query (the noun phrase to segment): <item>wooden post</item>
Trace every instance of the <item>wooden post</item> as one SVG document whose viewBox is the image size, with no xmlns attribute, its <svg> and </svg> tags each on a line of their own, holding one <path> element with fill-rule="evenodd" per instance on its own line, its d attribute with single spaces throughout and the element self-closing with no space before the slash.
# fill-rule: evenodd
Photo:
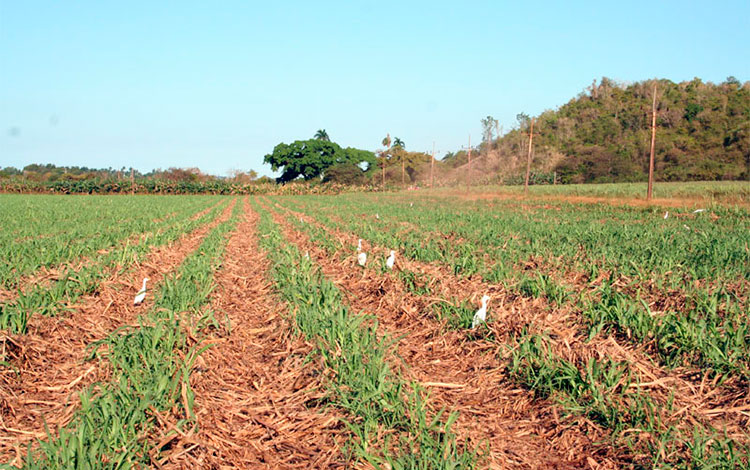
<svg viewBox="0 0 750 470">
<path fill-rule="evenodd" d="M 405 162 L 402 154 L 402 186 L 405 186 Z"/>
<path fill-rule="evenodd" d="M 653 182 L 654 162 L 655 146 L 656 124 L 656 99 L 657 87 L 654 83 L 653 93 L 652 108 L 652 126 L 650 154 L 649 169 L 649 173 L 647 195 L 647 201 L 650 201 L 652 198 Z"/>
<path fill-rule="evenodd" d="M 385 165 L 386 161 L 385 158 L 386 158 L 384 153 L 382 163 L 382 189 L 384 193 L 385 191 Z"/>
<path fill-rule="evenodd" d="M 472 167 L 471 152 L 472 148 L 471 147 L 471 137 L 469 133 L 468 154 L 468 163 L 467 184 L 467 191 L 469 187 L 471 182 L 471 171 Z"/>
<path fill-rule="evenodd" d="M 530 125 L 529 140 L 527 162 L 524 193 L 528 193 L 529 180 L 530 174 L 531 157 L 532 151 L 533 134 L 534 120 L 532 117 Z"/>
<path fill-rule="evenodd" d="M 434 186 L 434 173 L 435 153 L 435 143 L 433 140 L 433 148 L 431 161 L 430 178 L 430 187 L 433 188 Z"/>
<path fill-rule="evenodd" d="M 131 195 L 135 195 L 135 191 L 134 174 L 134 170 L 131 166 Z"/>
<path fill-rule="evenodd" d="M 499 124 L 499 120 L 496 120 L 495 122 L 496 140 L 497 142 L 500 138 L 500 133 Z"/>
</svg>

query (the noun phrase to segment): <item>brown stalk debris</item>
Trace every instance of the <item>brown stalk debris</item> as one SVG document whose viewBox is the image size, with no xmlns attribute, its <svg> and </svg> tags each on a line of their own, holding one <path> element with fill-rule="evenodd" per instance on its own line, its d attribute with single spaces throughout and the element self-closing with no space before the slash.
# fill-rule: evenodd
<svg viewBox="0 0 750 470">
<path fill-rule="evenodd" d="M 343 468 L 345 464 L 336 440 L 343 431 L 344 425 L 334 413 L 317 409 L 315 405 L 323 396 L 314 364 L 306 364 L 304 360 L 313 347 L 293 334 L 291 324 L 284 318 L 287 308 L 272 292 L 267 276 L 269 262 L 259 249 L 256 229 L 258 215 L 246 208 L 245 218 L 228 242 L 222 266 L 214 277 L 218 286 L 211 304 L 217 319 L 227 318 L 231 324 L 230 333 L 214 331 L 205 341 L 212 347 L 202 354 L 191 374 L 191 387 L 196 395 L 197 433 L 184 438 L 156 461 L 165 468 Z"/>
<path fill-rule="evenodd" d="M 657 403 L 664 404 L 672 400 L 676 414 L 662 415 L 663 420 L 684 430 L 689 436 L 695 423 L 707 424 L 718 430 L 726 430 L 729 436 L 742 442 L 747 442 L 746 430 L 750 420 L 750 408 L 747 395 L 737 387 L 715 387 L 707 382 L 707 373 L 688 369 L 667 370 L 655 364 L 646 350 L 648 346 L 621 345 L 615 337 L 598 337 L 589 342 L 581 326 L 580 313 L 569 306 L 553 309 L 541 299 L 528 300 L 508 292 L 501 286 L 484 283 L 478 278 L 457 278 L 443 266 L 418 262 L 400 258 L 397 263 L 402 269 L 429 274 L 433 281 L 431 287 L 439 291 L 437 299 L 470 296 L 474 302 L 485 292 L 492 297 L 491 314 L 496 321 L 488 325 L 497 338 L 508 338 L 509 333 L 518 331 L 525 326 L 532 333 L 552 332 L 553 345 L 556 355 L 574 363 L 585 363 L 591 356 L 600 360 L 609 358 L 628 363 L 638 379 L 633 386 L 648 393 Z M 388 292 L 395 292 L 392 310 L 407 313 L 430 312 L 424 298 L 404 292 L 402 286 L 390 276 L 379 282 L 377 307 L 381 307 Z M 326 228 L 338 239 L 349 244 L 356 243 L 356 235 Z M 595 440 L 602 439 L 604 431 L 593 432 L 596 426 L 584 421 L 586 432 Z M 387 251 L 385 247 L 373 247 L 363 239 L 364 250 L 371 254 Z M 319 223 L 297 212 L 283 208 L 306 222 L 322 227 Z M 349 290 L 354 289 L 345 280 L 337 281 Z M 402 334 L 415 334 L 407 325 Z M 338 276 L 348 276 L 345 269 L 338 271 Z M 445 338 L 457 333 L 451 332 L 441 338 L 445 347 Z M 369 278 L 365 275 L 357 280 L 362 283 Z M 552 414 L 557 421 L 557 412 L 553 406 Z M 306 240 L 304 236 L 295 232 L 294 236 Z M 500 382 L 507 381 L 505 377 L 499 377 Z M 478 342 L 467 343 L 476 347 Z M 350 295 L 356 300 L 360 295 Z M 425 337 L 425 345 L 430 345 Z M 413 316 L 406 319 L 413 321 Z"/>
<path fill-rule="evenodd" d="M 441 299 L 415 296 L 405 291 L 398 279 L 391 275 L 381 276 L 369 269 L 364 271 L 357 266 L 354 255 L 343 264 L 335 260 L 301 233 L 295 230 L 277 213 L 273 217 L 282 228 L 285 238 L 310 254 L 325 274 L 342 290 L 353 310 L 371 313 L 377 317 L 381 331 L 393 338 L 398 338 L 398 353 L 408 366 L 403 372 L 429 390 L 432 408 L 460 412 L 456 430 L 460 438 L 468 438 L 471 445 L 481 449 L 488 444 L 489 452 L 486 456 L 490 468 L 586 468 L 597 462 L 597 468 L 617 468 L 620 463 L 607 448 L 595 446 L 594 441 L 603 437 L 602 431 L 587 423 L 566 423 L 559 420 L 555 409 L 550 403 L 535 401 L 529 392 L 510 383 L 501 360 L 501 346 L 493 342 L 481 340 L 470 341 L 464 331 L 446 331 L 445 325 L 432 318 L 430 304 Z M 511 305 L 495 307 L 495 311 L 512 319 L 519 316 L 527 317 L 540 314 L 540 302 L 519 299 Z M 469 280 L 455 279 L 464 298 L 474 297 L 477 302 L 484 292 Z M 402 268 L 432 270 L 436 267 L 399 259 L 396 264 Z M 376 263 L 375 253 L 386 251 L 371 246 L 363 240 L 363 248 L 371 258 L 367 263 Z M 500 291 L 491 293 L 495 299 L 502 296 Z M 306 217 L 305 223 L 313 223 Z"/>
<path fill-rule="evenodd" d="M 110 372 L 108 363 L 104 360 L 86 361 L 88 345 L 105 337 L 119 327 L 134 322 L 139 314 L 148 310 L 153 303 L 153 294 L 164 277 L 178 267 L 188 255 L 194 251 L 211 229 L 229 218 L 235 202 L 234 200 L 218 218 L 186 235 L 174 243 L 154 249 L 143 262 L 124 274 L 113 274 L 103 282 L 96 293 L 86 296 L 66 314 L 52 317 L 37 314 L 30 317 L 27 334 L 11 336 L 4 343 L 16 348 L 8 358 L 13 368 L 0 368 L 0 461 L 20 464 L 27 443 L 34 439 L 46 437 L 45 422 L 54 436 L 58 429 L 68 423 L 78 405 L 78 392 L 95 382 L 107 380 Z M 133 306 L 133 299 L 145 276 L 151 279 L 145 301 L 137 306 Z"/>
</svg>

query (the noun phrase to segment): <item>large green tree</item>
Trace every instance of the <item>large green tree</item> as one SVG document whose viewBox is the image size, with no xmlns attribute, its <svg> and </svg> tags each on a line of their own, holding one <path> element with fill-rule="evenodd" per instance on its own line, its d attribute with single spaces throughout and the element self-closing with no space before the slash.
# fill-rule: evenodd
<svg viewBox="0 0 750 470">
<path fill-rule="evenodd" d="M 375 155 L 371 152 L 350 148 L 343 149 L 336 143 L 323 140 L 312 139 L 310 140 L 299 140 L 289 144 L 281 143 L 276 146 L 271 154 L 264 155 L 264 163 L 270 164 L 273 171 L 277 171 L 281 169 L 282 173 L 277 182 L 283 183 L 294 180 L 300 176 L 307 180 L 322 176 L 329 167 L 346 163 L 361 165 L 365 162 L 369 167 L 375 163 Z"/>
</svg>

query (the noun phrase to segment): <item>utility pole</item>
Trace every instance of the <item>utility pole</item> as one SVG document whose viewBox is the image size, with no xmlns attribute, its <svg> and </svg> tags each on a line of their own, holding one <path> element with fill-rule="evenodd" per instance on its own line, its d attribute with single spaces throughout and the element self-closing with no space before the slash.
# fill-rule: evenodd
<svg viewBox="0 0 750 470">
<path fill-rule="evenodd" d="M 135 193 L 134 173 L 134 170 L 132 166 L 131 169 L 131 195 L 134 195 Z"/>
<path fill-rule="evenodd" d="M 500 135 L 499 120 L 495 120 L 495 127 L 496 139 L 498 140 L 500 139 Z"/>
<path fill-rule="evenodd" d="M 472 148 L 471 147 L 471 137 L 469 133 L 468 154 L 468 163 L 467 184 L 467 191 L 470 185 L 471 175 L 472 166 L 471 153 Z"/>
<path fill-rule="evenodd" d="M 384 193 L 385 191 L 385 156 L 384 154 L 381 168 L 382 166 L 382 189 Z"/>
<path fill-rule="evenodd" d="M 529 140 L 527 162 L 524 191 L 526 195 L 528 192 L 529 181 L 532 150 L 534 120 L 532 117 L 530 125 Z"/>
<path fill-rule="evenodd" d="M 649 173 L 647 195 L 647 201 L 650 201 L 652 198 L 653 182 L 654 162 L 655 146 L 656 126 L 656 101 L 657 87 L 654 83 L 653 93 L 652 108 L 652 125 L 650 154 L 649 169 Z"/>
<path fill-rule="evenodd" d="M 405 186 L 405 164 L 404 155 L 401 156 L 402 164 L 402 186 Z"/>
<path fill-rule="evenodd" d="M 386 137 L 382 143 L 387 148 L 383 151 L 382 155 L 382 189 L 385 193 L 385 169 L 387 157 L 387 153 L 391 146 L 391 140 L 390 135 L 388 132 Z"/>
<path fill-rule="evenodd" d="M 433 140 L 433 146 L 431 162 L 430 175 L 430 187 L 433 188 L 434 186 L 434 173 L 435 153 L 435 143 Z"/>
</svg>

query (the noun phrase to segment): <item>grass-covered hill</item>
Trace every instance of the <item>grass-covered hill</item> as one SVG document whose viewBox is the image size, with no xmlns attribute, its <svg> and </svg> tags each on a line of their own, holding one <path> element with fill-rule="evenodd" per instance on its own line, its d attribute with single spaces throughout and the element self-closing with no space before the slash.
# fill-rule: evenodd
<svg viewBox="0 0 750 470">
<path fill-rule="evenodd" d="M 544 112 L 535 120 L 534 155 L 532 168 L 536 173 L 555 172 L 561 182 L 623 182 L 642 181 L 647 178 L 653 89 L 657 86 L 657 130 L 655 168 L 657 180 L 669 181 L 750 179 L 750 82 L 742 83 L 731 77 L 721 84 L 706 83 L 697 78 L 688 82 L 674 83 L 668 80 L 649 80 L 626 85 L 604 78 L 558 109 Z M 485 142 L 482 151 L 488 164 L 507 176 L 521 173 L 525 170 L 529 116 L 520 113 L 518 127 L 493 142 L 488 156 Z"/>
</svg>

